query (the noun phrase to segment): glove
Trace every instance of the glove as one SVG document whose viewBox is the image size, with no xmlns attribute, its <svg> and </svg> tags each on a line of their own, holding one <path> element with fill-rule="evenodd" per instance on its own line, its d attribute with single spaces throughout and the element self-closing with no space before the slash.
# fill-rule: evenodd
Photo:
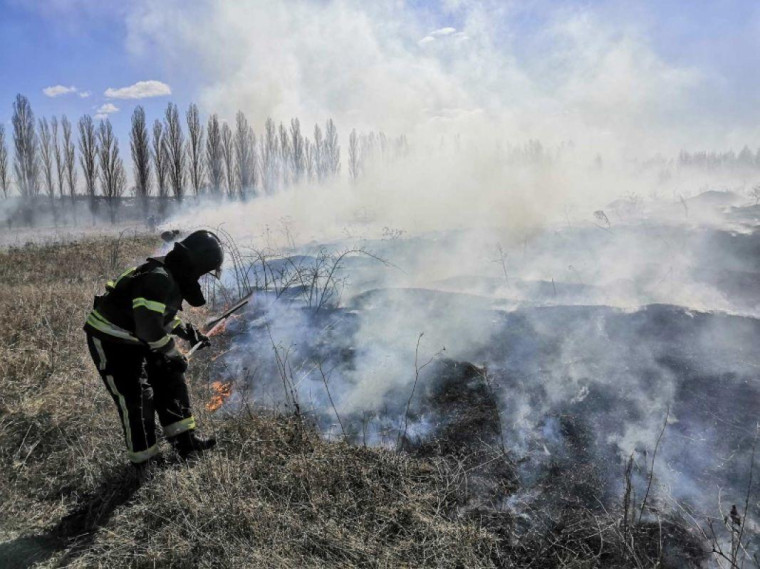
<svg viewBox="0 0 760 569">
<path fill-rule="evenodd" d="M 188 367 L 188 359 L 175 348 L 174 348 L 165 353 L 155 353 L 153 357 L 155 366 L 169 373 L 184 373 Z"/>
<path fill-rule="evenodd" d="M 193 346 L 201 342 L 201 348 L 210 346 L 211 344 L 210 339 L 205 335 L 198 330 L 193 324 L 187 323 L 185 326 L 185 337 L 190 343 Z"/>
</svg>

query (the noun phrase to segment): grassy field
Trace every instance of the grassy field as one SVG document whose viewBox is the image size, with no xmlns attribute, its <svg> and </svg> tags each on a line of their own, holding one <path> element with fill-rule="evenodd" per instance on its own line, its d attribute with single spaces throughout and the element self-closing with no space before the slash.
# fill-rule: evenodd
<svg viewBox="0 0 760 569">
<path fill-rule="evenodd" d="M 566 567 L 694 567 L 703 554 L 683 530 L 673 524 L 625 524 L 619 514 L 592 512 L 567 502 L 554 513 L 536 512 L 527 523 L 492 507 L 476 507 L 470 498 L 485 465 L 500 459 L 510 471 L 507 455 L 453 456 L 423 457 L 326 441 L 298 419 L 243 408 L 235 415 L 214 415 L 205 408 L 211 398 L 209 364 L 214 348 L 193 361 L 189 382 L 201 429 L 218 437 L 219 448 L 189 466 L 174 460 L 163 442 L 168 462 L 141 480 L 126 462 L 117 413 L 88 356 L 81 327 L 94 295 L 106 280 L 155 251 L 159 241 L 146 237 L 123 240 L 105 238 L 55 245 L 32 245 L 0 251 L 2 382 L 0 386 L 0 499 L 0 567 Z M 201 321 L 205 315 L 197 310 L 189 318 Z"/>
<path fill-rule="evenodd" d="M 93 297 L 108 278 L 153 252 L 159 242 L 144 237 L 120 242 L 111 238 L 50 246 L 29 246 L 0 252 L 0 263 L 3 382 L 0 386 L 0 496 L 4 514 L 0 519 L 2 567 L 27 566 L 35 559 L 43 566 L 101 567 L 154 566 L 262 567 L 279 566 L 491 566 L 496 538 L 473 523 L 450 517 L 462 475 L 445 461 L 417 460 L 393 453 L 327 443 L 292 419 L 243 413 L 223 420 L 208 415 L 203 403 L 211 399 L 203 357 L 194 363 L 190 381 L 200 425 L 220 438 L 220 449 L 191 466 L 171 462 L 141 483 L 126 463 L 117 415 L 86 350 L 81 327 Z"/>
</svg>

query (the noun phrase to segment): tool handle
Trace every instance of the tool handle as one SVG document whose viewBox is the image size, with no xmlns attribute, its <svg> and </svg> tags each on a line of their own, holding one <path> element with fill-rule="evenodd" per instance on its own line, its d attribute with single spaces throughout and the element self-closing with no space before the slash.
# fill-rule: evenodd
<svg viewBox="0 0 760 569">
<path fill-rule="evenodd" d="M 198 350 L 204 346 L 204 342 L 201 341 L 191 347 L 191 348 L 185 355 L 186 359 L 190 359 L 193 354 Z M 222 325 L 229 315 L 228 315 L 219 320 L 209 331 L 208 329 L 207 335 L 210 336 L 214 333 L 216 329 Z"/>
<path fill-rule="evenodd" d="M 210 321 L 211 327 L 206 334 L 210 337 L 216 329 L 230 316 L 248 304 L 250 297 L 254 294 L 251 292 L 234 307 L 215 320 Z M 189 360 L 196 351 L 203 347 L 203 342 L 199 342 L 191 347 L 191 349 L 184 356 Z"/>
<path fill-rule="evenodd" d="M 197 344 L 193 345 L 189 351 L 185 354 L 186 359 L 190 359 L 195 352 L 203 346 L 203 342 L 198 342 Z"/>
</svg>

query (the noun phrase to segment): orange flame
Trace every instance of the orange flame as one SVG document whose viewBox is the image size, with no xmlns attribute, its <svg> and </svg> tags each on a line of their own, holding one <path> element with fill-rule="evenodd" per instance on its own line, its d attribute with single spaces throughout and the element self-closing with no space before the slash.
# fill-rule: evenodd
<svg viewBox="0 0 760 569">
<path fill-rule="evenodd" d="M 206 409 L 213 412 L 220 408 L 227 399 L 228 399 L 232 392 L 232 382 L 213 381 L 210 386 L 213 393 L 212 397 L 206 405 Z"/>
<path fill-rule="evenodd" d="M 213 327 L 206 335 L 209 337 L 213 337 L 223 333 L 226 329 L 227 325 L 227 320 L 224 320 Z"/>
</svg>

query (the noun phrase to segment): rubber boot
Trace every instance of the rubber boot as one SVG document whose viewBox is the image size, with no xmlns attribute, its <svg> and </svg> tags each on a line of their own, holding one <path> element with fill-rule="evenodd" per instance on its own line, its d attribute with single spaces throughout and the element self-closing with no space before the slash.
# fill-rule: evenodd
<svg viewBox="0 0 760 569">
<path fill-rule="evenodd" d="M 169 442 L 180 457 L 185 460 L 196 458 L 206 451 L 211 449 L 216 446 L 216 439 L 212 437 L 199 437 L 194 430 L 187 431 L 169 439 Z"/>
</svg>

